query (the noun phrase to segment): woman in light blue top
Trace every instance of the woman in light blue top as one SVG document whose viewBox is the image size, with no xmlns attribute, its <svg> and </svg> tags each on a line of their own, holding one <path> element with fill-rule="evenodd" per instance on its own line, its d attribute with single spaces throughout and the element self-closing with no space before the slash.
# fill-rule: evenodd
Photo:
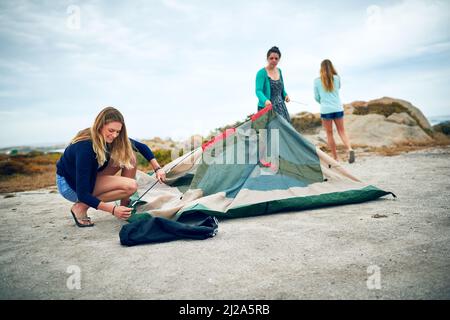
<svg viewBox="0 0 450 320">
<path fill-rule="evenodd" d="M 326 132 L 328 145 L 331 150 L 334 159 L 338 160 L 335 141 L 333 135 L 333 121 L 335 124 L 339 135 L 349 154 L 349 163 L 353 163 L 355 160 L 355 155 L 345 131 L 343 118 L 344 116 L 344 110 L 339 95 L 339 90 L 341 87 L 341 81 L 331 61 L 327 59 L 321 62 L 320 78 L 315 79 L 314 86 L 315 100 L 320 103 L 322 124 Z"/>
</svg>

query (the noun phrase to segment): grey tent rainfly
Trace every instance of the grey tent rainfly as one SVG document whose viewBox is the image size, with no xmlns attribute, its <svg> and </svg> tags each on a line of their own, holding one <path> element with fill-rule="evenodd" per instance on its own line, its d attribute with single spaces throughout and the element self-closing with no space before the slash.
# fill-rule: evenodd
<svg viewBox="0 0 450 320">
<path fill-rule="evenodd" d="M 167 184 L 155 184 L 155 178 L 140 172 L 138 178 L 139 188 L 135 198 L 134 209 L 128 225 L 124 225 L 120 235 L 122 244 L 127 245 L 127 240 L 134 235 L 130 230 L 138 230 L 141 237 L 134 238 L 134 244 L 156 242 L 161 238 L 150 239 L 148 233 L 153 232 L 157 223 L 159 232 L 174 232 L 177 236 L 167 238 L 171 240 L 178 238 L 206 238 L 217 233 L 217 220 L 207 217 L 232 218 L 253 216 L 295 210 L 301 210 L 334 205 L 340 205 L 370 201 L 392 193 L 363 182 L 352 175 L 337 162 L 307 140 L 269 106 L 259 111 L 238 127 L 226 130 L 189 154 L 174 160 L 163 168 L 167 173 Z M 197 227 L 201 235 L 193 236 L 190 232 Z M 142 235 L 143 225 L 147 228 L 147 239 Z M 182 230 L 184 226 L 190 230 L 186 233 Z M 165 222 L 171 226 L 164 229 Z M 174 226 L 174 221 L 180 224 Z"/>
</svg>

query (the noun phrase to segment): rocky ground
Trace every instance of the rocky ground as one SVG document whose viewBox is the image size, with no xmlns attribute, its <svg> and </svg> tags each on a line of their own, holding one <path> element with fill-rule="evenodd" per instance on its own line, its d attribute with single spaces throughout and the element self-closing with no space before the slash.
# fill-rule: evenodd
<svg viewBox="0 0 450 320">
<path fill-rule="evenodd" d="M 221 221 L 218 236 L 204 241 L 180 241 L 127 248 L 120 245 L 118 235 L 122 222 L 103 212 L 91 212 L 96 227 L 83 229 L 75 227 L 69 212 L 69 204 L 52 189 L 16 193 L 11 196 L 0 195 L 0 299 L 450 299 L 450 178 L 450 147 L 408 153 L 391 157 L 372 156 L 360 158 L 355 164 L 345 166 L 354 174 L 362 179 L 397 194 L 398 198 L 387 197 L 367 203 L 277 214 L 250 218 Z M 77 270 L 80 276 L 80 289 L 77 288 Z"/>
</svg>

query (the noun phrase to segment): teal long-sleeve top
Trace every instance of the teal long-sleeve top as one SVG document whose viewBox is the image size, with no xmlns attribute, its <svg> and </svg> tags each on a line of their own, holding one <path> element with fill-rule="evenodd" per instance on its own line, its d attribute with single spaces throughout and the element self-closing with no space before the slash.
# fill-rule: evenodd
<svg viewBox="0 0 450 320">
<path fill-rule="evenodd" d="M 325 114 L 339 112 L 343 111 L 343 107 L 339 95 L 339 89 L 341 88 L 341 84 L 340 77 L 336 75 L 333 76 L 334 86 L 334 90 L 330 92 L 325 90 L 325 89 L 320 78 L 316 78 L 314 81 L 314 91 L 315 99 L 320 105 L 320 110 L 321 114 Z"/>
<path fill-rule="evenodd" d="M 265 107 L 265 103 L 267 100 L 271 100 L 270 78 L 269 77 L 267 72 L 265 68 L 261 68 L 257 73 L 256 78 L 256 95 L 258 98 L 258 110 L 259 110 Z M 284 83 L 282 74 L 281 69 L 277 68 L 280 74 L 280 79 L 282 83 L 283 87 L 283 100 L 287 95 L 287 94 L 284 88 Z"/>
</svg>

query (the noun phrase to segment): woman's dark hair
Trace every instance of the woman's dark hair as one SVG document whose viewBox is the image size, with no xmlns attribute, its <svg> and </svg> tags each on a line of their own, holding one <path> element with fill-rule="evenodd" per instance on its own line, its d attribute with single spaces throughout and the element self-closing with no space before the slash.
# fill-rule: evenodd
<svg viewBox="0 0 450 320">
<path fill-rule="evenodd" d="M 281 53 L 278 47 L 274 46 L 268 50 L 267 55 L 267 57 L 268 59 L 271 53 L 275 53 L 279 55 L 279 58 L 281 58 Z"/>
</svg>

